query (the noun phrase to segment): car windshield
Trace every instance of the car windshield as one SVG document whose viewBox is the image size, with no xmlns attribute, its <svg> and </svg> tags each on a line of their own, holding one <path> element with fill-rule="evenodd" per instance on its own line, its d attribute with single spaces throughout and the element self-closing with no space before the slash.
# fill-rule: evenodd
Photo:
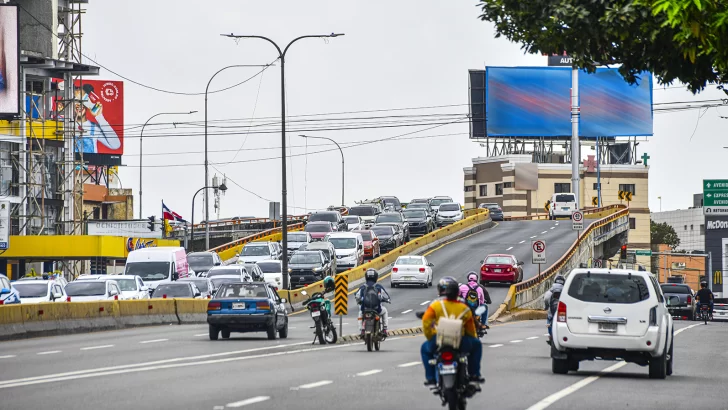
<svg viewBox="0 0 728 410">
<path fill-rule="evenodd" d="M 366 241 L 370 241 L 372 240 L 372 236 L 370 231 L 362 231 L 357 233 L 361 234 L 363 240 Z"/>
<path fill-rule="evenodd" d="M 153 281 L 165 279 L 169 278 L 170 262 L 136 262 L 132 263 L 126 263 L 124 275 L 137 275 L 141 277 L 143 281 Z"/>
<path fill-rule="evenodd" d="M 47 296 L 48 292 L 48 288 L 47 284 L 43 283 L 15 283 L 12 285 L 19 293 L 21 298 L 43 297 Z"/>
<path fill-rule="evenodd" d="M 439 207 L 439 211 L 460 211 L 460 206 L 456 204 L 444 204 L 446 205 L 442 205 Z"/>
<path fill-rule="evenodd" d="M 136 279 L 134 278 L 114 278 L 114 279 L 118 284 L 121 291 L 137 291 Z"/>
<path fill-rule="evenodd" d="M 366 216 L 373 216 L 376 214 L 376 210 L 374 207 L 366 206 L 362 206 L 358 207 L 353 207 L 349 209 L 349 215 Z"/>
<path fill-rule="evenodd" d="M 235 275 L 239 276 L 241 275 L 241 271 L 240 269 L 230 268 L 222 268 L 218 269 L 215 269 L 208 271 L 207 276 L 209 278 L 222 275 Z"/>
<path fill-rule="evenodd" d="M 352 238 L 337 238 L 329 238 L 328 241 L 333 244 L 335 249 L 352 249 L 356 247 L 356 239 Z"/>
<path fill-rule="evenodd" d="M 386 205 L 389 205 L 400 206 L 400 202 L 396 199 L 392 198 L 385 198 L 381 201 Z"/>
<path fill-rule="evenodd" d="M 421 219 L 426 218 L 426 214 L 425 211 L 411 210 L 407 210 L 409 211 L 404 211 L 404 216 L 409 219 L 409 218 L 413 218 L 415 219 L 419 218 Z"/>
<path fill-rule="evenodd" d="M 666 284 L 662 284 L 661 287 L 663 293 L 680 294 L 692 294 L 689 287 L 687 286 L 676 285 Z"/>
<path fill-rule="evenodd" d="M 305 252 L 307 253 L 296 253 L 291 257 L 290 264 L 320 264 L 321 262 L 320 254 L 311 252 L 311 253 Z"/>
<path fill-rule="evenodd" d="M 304 230 L 307 232 L 331 232 L 332 228 L 330 224 L 314 224 L 308 223 L 310 224 L 307 224 Z"/>
<path fill-rule="evenodd" d="M 415 202 L 417 203 L 411 203 L 407 205 L 407 209 L 426 209 L 427 207 L 427 203 L 419 202 Z"/>
<path fill-rule="evenodd" d="M 207 267 L 212 266 L 214 262 L 212 254 L 206 253 L 193 253 L 188 255 L 187 256 L 188 264 L 194 268 L 195 266 L 202 267 Z"/>
<path fill-rule="evenodd" d="M 65 290 L 68 296 L 89 296 L 106 295 L 106 282 L 98 282 L 84 281 L 82 282 L 73 282 L 66 285 Z"/>
<path fill-rule="evenodd" d="M 410 256 L 406 257 L 401 257 L 396 260 L 395 265 L 423 265 L 423 261 L 421 257 L 415 257 Z"/>
<path fill-rule="evenodd" d="M 268 294 L 264 285 L 260 284 L 245 284 L 241 283 L 239 284 L 236 283 L 232 284 L 227 284 L 220 288 L 216 294 L 216 298 L 269 298 Z"/>
<path fill-rule="evenodd" d="M 230 283 L 241 283 L 243 282 L 241 278 L 240 278 L 218 277 L 216 278 L 212 278 L 211 281 L 214 287 L 217 289 L 223 284 Z"/>
<path fill-rule="evenodd" d="M 202 292 L 208 292 L 209 288 L 208 285 L 208 281 L 205 279 L 188 279 L 186 280 L 184 279 L 179 282 L 191 282 L 195 284 L 198 289 Z"/>
<path fill-rule="evenodd" d="M 567 202 L 575 202 L 575 198 L 574 195 L 570 194 L 558 194 L 560 195 L 556 195 L 555 202 L 560 202 L 558 203 Z"/>
<path fill-rule="evenodd" d="M 358 216 L 348 216 L 343 219 L 349 224 L 358 224 L 360 221 Z"/>
<path fill-rule="evenodd" d="M 394 229 L 395 228 L 382 226 L 378 227 L 377 228 L 376 226 L 371 229 L 376 235 L 381 236 L 389 236 L 393 235 Z"/>
<path fill-rule="evenodd" d="M 267 245 L 248 245 L 243 248 L 241 255 L 244 256 L 265 256 L 271 254 Z"/>
<path fill-rule="evenodd" d="M 486 258 L 484 264 L 502 264 L 511 265 L 513 264 L 513 260 L 509 257 L 499 256 L 491 256 Z"/>
<path fill-rule="evenodd" d="M 450 202 L 453 200 L 449 199 L 441 198 L 443 199 L 432 199 L 430 203 L 431 206 L 436 207 L 443 203 Z"/>
<path fill-rule="evenodd" d="M 287 236 L 287 241 L 290 242 L 306 242 L 307 240 L 307 235 L 304 233 L 288 233 Z"/>
<path fill-rule="evenodd" d="M 388 222 L 401 222 L 402 218 L 400 214 L 381 214 L 377 217 L 376 221 L 377 223 Z"/>
<path fill-rule="evenodd" d="M 321 213 L 316 213 L 312 214 L 308 217 L 309 222 L 323 221 L 330 222 L 334 222 L 334 223 L 338 222 L 337 213 L 333 212 L 325 212 Z"/>
<path fill-rule="evenodd" d="M 645 280 L 640 276 L 630 275 L 583 273 L 578 273 L 574 278 L 569 287 L 568 294 L 578 300 L 585 302 L 607 303 L 630 304 L 639 302 L 648 299 L 650 294 Z"/>
<path fill-rule="evenodd" d="M 486 206 L 487 209 L 493 211 L 501 211 L 501 210 L 500 206 L 496 205 L 490 205 Z"/>
<path fill-rule="evenodd" d="M 187 297 L 191 298 L 194 297 L 190 286 L 184 283 L 179 283 L 175 284 L 163 284 L 158 286 L 153 292 L 152 297 L 162 297 L 166 294 L 168 298 L 179 297 Z"/>
<path fill-rule="evenodd" d="M 281 263 L 277 262 L 264 262 L 262 263 L 258 263 L 259 268 L 260 268 L 263 273 L 281 273 L 282 270 Z"/>
</svg>

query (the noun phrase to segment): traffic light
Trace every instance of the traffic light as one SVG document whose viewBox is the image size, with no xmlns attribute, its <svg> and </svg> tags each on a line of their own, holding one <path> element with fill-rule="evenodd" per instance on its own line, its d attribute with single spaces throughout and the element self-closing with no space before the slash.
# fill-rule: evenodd
<svg viewBox="0 0 728 410">
<path fill-rule="evenodd" d="M 151 232 L 154 232 L 155 230 L 155 221 L 156 217 L 155 216 L 151 216 L 149 217 L 148 218 L 149 222 L 148 223 L 148 227 Z"/>
<path fill-rule="evenodd" d="M 620 260 L 626 260 L 627 258 L 627 245 L 622 245 L 620 251 Z"/>
</svg>

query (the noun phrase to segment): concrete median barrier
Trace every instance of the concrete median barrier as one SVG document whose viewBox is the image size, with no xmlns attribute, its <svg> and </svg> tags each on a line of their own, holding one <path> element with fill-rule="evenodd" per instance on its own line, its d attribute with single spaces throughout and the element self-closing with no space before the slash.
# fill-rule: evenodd
<svg viewBox="0 0 728 410">
<path fill-rule="evenodd" d="M 118 303 L 119 307 L 119 315 L 118 322 L 121 327 L 164 324 L 175 324 L 179 323 L 176 312 L 174 299 L 144 299 L 138 300 L 121 301 Z"/>
<path fill-rule="evenodd" d="M 177 317 L 180 324 L 206 323 L 208 299 L 175 299 Z"/>
</svg>

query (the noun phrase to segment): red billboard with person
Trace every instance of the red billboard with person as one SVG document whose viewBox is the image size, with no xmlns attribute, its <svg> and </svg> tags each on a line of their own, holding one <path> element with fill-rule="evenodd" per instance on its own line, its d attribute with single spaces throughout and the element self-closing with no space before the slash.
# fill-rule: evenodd
<svg viewBox="0 0 728 410">
<path fill-rule="evenodd" d="M 123 155 L 124 113 L 123 82 L 119 81 L 87 80 L 78 81 L 74 85 L 74 119 L 78 134 L 76 146 L 76 152 L 82 152 L 86 154 L 104 154 Z"/>
</svg>

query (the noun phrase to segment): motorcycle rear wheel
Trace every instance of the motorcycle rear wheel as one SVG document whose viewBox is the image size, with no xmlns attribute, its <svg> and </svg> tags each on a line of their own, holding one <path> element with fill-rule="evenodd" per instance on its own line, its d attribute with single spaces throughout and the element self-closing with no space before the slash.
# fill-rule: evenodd
<svg viewBox="0 0 728 410">
<path fill-rule="evenodd" d="M 374 342 L 374 347 L 376 351 L 379 351 L 380 349 L 380 340 L 378 337 Z"/>
<path fill-rule="evenodd" d="M 444 394 L 449 410 L 458 410 L 465 409 L 464 405 L 464 400 L 462 401 L 459 399 L 457 391 L 453 388 L 445 390 Z"/>
<path fill-rule="evenodd" d="M 326 344 L 326 341 L 324 337 L 321 321 L 320 320 L 315 322 L 315 333 L 321 345 Z"/>
<path fill-rule="evenodd" d="M 372 336 L 371 334 L 367 334 L 365 337 L 365 341 L 367 349 L 367 351 L 371 352 L 372 350 L 373 345 Z"/>
</svg>

